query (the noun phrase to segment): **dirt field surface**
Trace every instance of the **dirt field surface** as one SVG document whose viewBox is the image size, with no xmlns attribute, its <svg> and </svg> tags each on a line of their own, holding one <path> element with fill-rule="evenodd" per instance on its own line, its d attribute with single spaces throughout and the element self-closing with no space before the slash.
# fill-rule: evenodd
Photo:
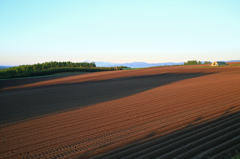
<svg viewBox="0 0 240 159">
<path fill-rule="evenodd" d="M 0 158 L 128 158 L 183 158 L 219 158 L 240 148 L 240 66 L 229 66 L 209 68 L 202 68 L 198 66 L 177 66 L 175 67 L 157 67 L 133 70 L 92 73 L 68 76 L 38 80 L 26 79 L 19 81 L 1 83 L 0 98 Z"/>
</svg>

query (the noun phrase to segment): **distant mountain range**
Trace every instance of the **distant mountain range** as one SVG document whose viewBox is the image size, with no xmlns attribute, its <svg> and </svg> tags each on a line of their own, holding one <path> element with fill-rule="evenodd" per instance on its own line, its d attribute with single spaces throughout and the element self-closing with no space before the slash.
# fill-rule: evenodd
<svg viewBox="0 0 240 159">
<path fill-rule="evenodd" d="M 3 69 L 9 68 L 10 67 L 14 67 L 12 66 L 0 66 L 0 70 Z"/>
<path fill-rule="evenodd" d="M 151 67 L 156 66 L 172 65 L 180 65 L 184 63 L 182 62 L 176 63 L 172 62 L 162 63 L 152 63 L 140 62 L 124 63 L 118 63 L 102 62 L 95 62 L 98 68 L 99 67 L 106 67 L 121 66 L 125 66 L 133 68 Z"/>
</svg>

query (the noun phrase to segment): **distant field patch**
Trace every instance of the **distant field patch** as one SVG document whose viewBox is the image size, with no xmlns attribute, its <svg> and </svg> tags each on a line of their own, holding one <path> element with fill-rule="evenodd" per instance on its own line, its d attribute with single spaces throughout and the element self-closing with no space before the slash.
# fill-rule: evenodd
<svg viewBox="0 0 240 159">
<path fill-rule="evenodd" d="M 140 69 L 144 69 L 142 68 L 124 68 L 121 70 L 133 70 Z"/>
</svg>

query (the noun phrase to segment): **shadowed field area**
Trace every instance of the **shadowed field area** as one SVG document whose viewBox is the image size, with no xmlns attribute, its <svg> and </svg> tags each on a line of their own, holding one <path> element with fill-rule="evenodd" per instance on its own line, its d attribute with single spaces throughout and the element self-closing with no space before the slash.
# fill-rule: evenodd
<svg viewBox="0 0 240 159">
<path fill-rule="evenodd" d="M 94 104 L 112 100 L 128 96 L 135 94 L 164 85 L 181 80 L 202 76 L 207 74 L 201 73 L 166 73 L 162 74 L 142 76 L 125 77 L 99 81 L 89 82 L 85 82 L 69 84 L 61 84 L 48 86 L 32 87 L 19 89 L 9 90 L 4 91 L 0 92 L 0 124 L 22 120 L 37 116 L 56 112 L 66 110 L 73 108 L 77 108 Z"/>
<path fill-rule="evenodd" d="M 44 76 L 36 77 L 25 77 L 21 78 L 5 79 L 1 79 L 0 82 L 0 89 L 7 87 L 21 86 L 22 85 L 34 83 L 39 82 L 51 80 L 56 79 L 72 76 L 81 74 L 85 74 L 87 72 L 76 72 L 78 73 L 74 72 L 76 73 L 61 73 L 53 75 Z"/>
</svg>

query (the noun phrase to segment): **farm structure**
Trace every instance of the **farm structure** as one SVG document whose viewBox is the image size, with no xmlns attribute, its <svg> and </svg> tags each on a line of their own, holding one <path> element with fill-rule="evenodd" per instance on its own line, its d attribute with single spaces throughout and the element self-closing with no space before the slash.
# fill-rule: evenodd
<svg viewBox="0 0 240 159">
<path fill-rule="evenodd" d="M 217 61 L 214 62 L 210 65 L 213 66 L 220 66 L 227 65 L 225 62 Z"/>
<path fill-rule="evenodd" d="M 149 159 L 154 158 L 167 159 L 176 158 L 180 159 L 197 158 L 223 158 L 240 150 L 240 81 L 240 66 L 235 66 L 198 68 L 200 66 L 175 66 L 171 67 L 159 67 L 130 70 L 91 73 L 58 78 L 40 81 L 35 78 L 29 78 L 16 85 L 19 79 L 6 81 L 0 90 L 0 159 L 21 158 L 61 158 L 65 159 L 72 158 L 114 159 L 121 158 L 140 158 Z M 49 112 L 57 107 L 58 112 Z M 33 113 L 39 115 L 32 117 Z M 43 111 L 46 114 L 38 114 Z"/>
</svg>

